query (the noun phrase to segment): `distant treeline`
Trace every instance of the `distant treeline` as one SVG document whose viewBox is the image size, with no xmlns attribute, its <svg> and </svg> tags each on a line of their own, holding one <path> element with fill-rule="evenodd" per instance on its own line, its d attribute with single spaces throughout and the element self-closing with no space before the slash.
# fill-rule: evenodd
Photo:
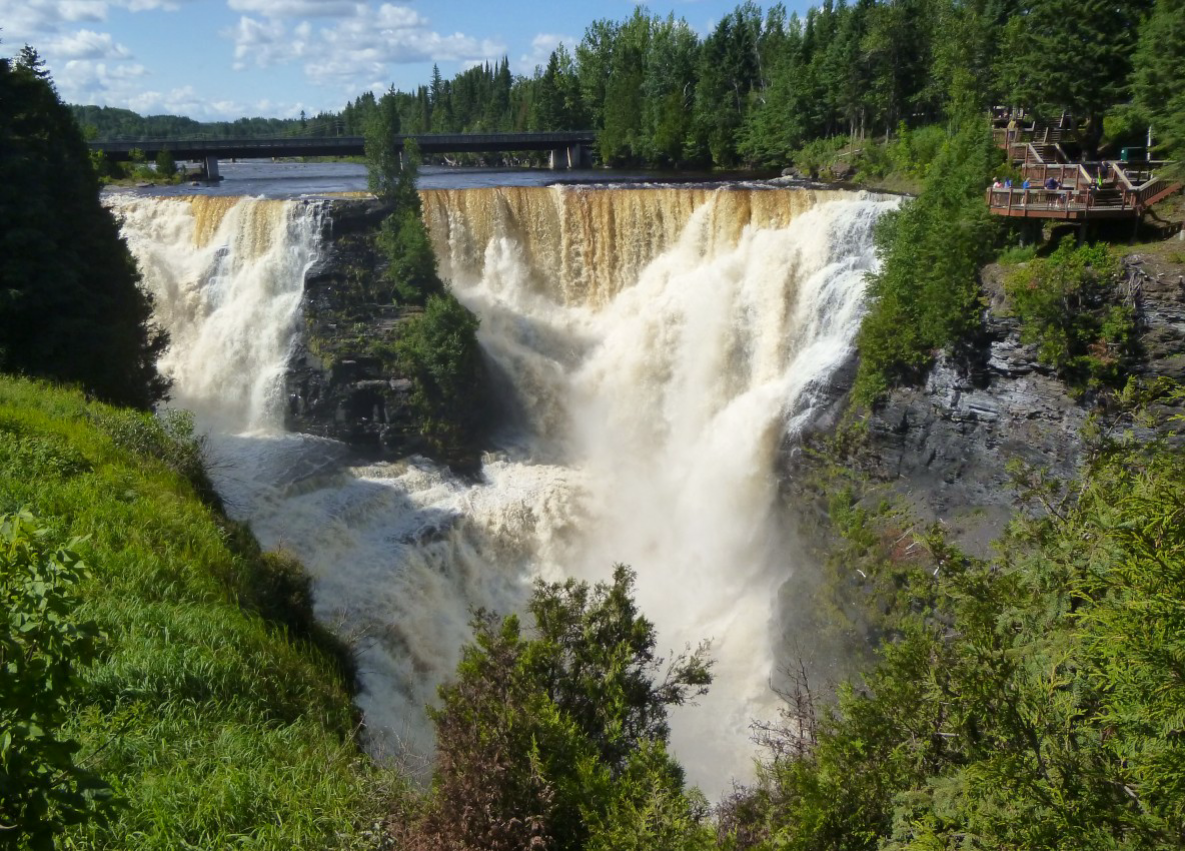
<svg viewBox="0 0 1185 851">
<path fill-rule="evenodd" d="M 234 121 L 200 122 L 187 117 L 175 115 L 161 115 L 143 116 L 126 109 L 88 105 L 70 105 L 76 123 L 84 128 L 89 136 L 97 140 L 183 138 L 245 138 L 299 135 L 302 121 L 295 119 L 261 118 L 241 118 Z"/>
<path fill-rule="evenodd" d="M 820 138 L 890 136 L 903 124 L 910 127 L 955 119 L 999 105 L 1022 105 L 1031 112 L 1057 118 L 1066 109 L 1085 126 L 1088 146 L 1098 145 L 1107 134 L 1128 141 L 1151 125 L 1163 155 L 1185 148 L 1185 0 L 826 0 L 800 17 L 779 4 L 764 12 L 751 1 L 739 6 L 702 39 L 685 21 L 649 15 L 640 8 L 624 21 L 594 20 L 578 45 L 559 46 L 531 77 L 511 74 L 507 59 L 467 69 L 448 81 L 435 68 L 431 80 L 411 92 L 395 92 L 402 131 L 409 133 L 596 129 L 600 160 L 607 164 L 766 166 L 786 164 L 803 145 Z M 267 135 L 361 135 L 376 106 L 376 96 L 368 91 L 338 112 L 288 120 L 256 118 L 206 124 L 172 116 L 141 117 L 122 109 L 74 107 L 79 122 L 97 128 L 98 137 L 184 135 L 235 137 Z"/>
</svg>

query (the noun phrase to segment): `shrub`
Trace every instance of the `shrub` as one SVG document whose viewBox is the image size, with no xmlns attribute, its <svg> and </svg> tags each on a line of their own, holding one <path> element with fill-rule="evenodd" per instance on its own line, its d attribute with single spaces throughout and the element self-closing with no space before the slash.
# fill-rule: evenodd
<svg viewBox="0 0 1185 851">
<path fill-rule="evenodd" d="M 171 178 L 177 174 L 177 165 L 172 153 L 166 149 L 158 152 L 155 161 L 157 175 L 167 178 Z"/>
<path fill-rule="evenodd" d="M 96 625 L 76 617 L 81 598 L 77 589 L 89 571 L 73 546 L 51 547 L 47 533 L 28 512 L 0 515 L 0 847 L 54 848 L 56 836 L 68 825 L 79 824 L 102 813 L 111 800 L 111 787 L 82 768 L 77 756 L 81 746 L 61 732 L 81 685 L 76 672 L 96 658 L 98 633 Z"/>
<path fill-rule="evenodd" d="M 662 680 L 663 660 L 655 655 L 655 628 L 638 611 L 632 598 L 633 573 L 619 564 L 610 584 L 538 583 L 529 605 L 535 624 L 535 636 L 525 637 L 517 617 L 498 618 L 482 612 L 474 620 L 475 642 L 464 650 L 456 682 L 441 688 L 441 708 L 431 713 L 437 729 L 438 764 L 433 793 L 421 814 L 402 831 L 400 847 L 414 849 L 634 849 L 673 851 L 706 846 L 709 837 L 702 822 L 706 809 L 700 796 L 684 791 L 682 770 L 667 753 L 666 709 L 704 693 L 711 679 L 705 646 L 671 661 Z"/>
<path fill-rule="evenodd" d="M 481 356 L 476 336 L 479 321 L 449 293 L 430 296 L 424 312 L 408 320 L 395 346 L 401 370 L 413 383 L 412 402 L 420 422 L 421 433 L 435 450 L 452 463 L 462 466 L 476 464 L 476 440 L 483 411 L 481 378 L 482 374 Z"/>
<path fill-rule="evenodd" d="M 1036 259 L 1010 275 L 1004 286 L 1010 305 L 1022 323 L 1022 341 L 1037 344 L 1039 361 L 1056 370 L 1060 377 L 1079 390 L 1089 387 L 1117 386 L 1125 377 L 1135 352 L 1135 321 L 1133 308 L 1124 303 L 1121 290 L 1122 274 L 1118 257 L 1105 245 L 1075 247 L 1068 241 L 1064 241 L 1049 258 Z"/>
</svg>

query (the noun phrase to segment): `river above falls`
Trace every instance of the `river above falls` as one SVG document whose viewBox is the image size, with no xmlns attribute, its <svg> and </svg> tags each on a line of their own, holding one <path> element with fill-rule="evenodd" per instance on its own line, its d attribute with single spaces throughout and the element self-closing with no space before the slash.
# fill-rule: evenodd
<svg viewBox="0 0 1185 851">
<path fill-rule="evenodd" d="M 242 196 L 282 199 L 313 197 L 367 191 L 367 174 L 365 165 L 349 162 L 302 162 L 259 160 L 246 160 L 238 162 L 224 161 L 219 164 L 223 180 L 217 183 L 142 186 L 134 189 L 118 188 L 110 190 L 157 197 L 200 195 Z M 419 189 L 475 189 L 508 186 L 532 187 L 559 184 L 602 184 L 614 186 L 635 186 L 653 184 L 681 184 L 721 185 L 758 180 L 772 175 L 751 173 L 669 172 L 614 169 L 557 170 L 501 167 L 450 167 L 426 165 L 422 167 L 418 183 Z"/>
</svg>

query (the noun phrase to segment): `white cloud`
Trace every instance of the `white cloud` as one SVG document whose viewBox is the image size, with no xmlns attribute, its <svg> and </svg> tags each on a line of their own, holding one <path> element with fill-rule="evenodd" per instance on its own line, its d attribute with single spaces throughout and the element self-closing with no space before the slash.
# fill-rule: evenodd
<svg viewBox="0 0 1185 851">
<path fill-rule="evenodd" d="M 362 14 L 366 4 L 357 3 L 352 0 L 228 0 L 228 7 L 235 11 L 262 15 L 275 18 L 298 17 L 343 17 Z"/>
<path fill-rule="evenodd" d="M 182 0 L 0 0 L 0 23 L 3 27 L 2 36 L 6 44 L 40 41 L 59 33 L 68 26 L 86 22 L 94 23 L 106 21 L 112 8 L 122 8 L 134 12 L 139 12 L 159 9 L 173 11 L 179 9 Z M 184 2 L 197 2 L 197 0 L 184 0 Z"/>
<path fill-rule="evenodd" d="M 51 0 L 0 0 L 0 25 L 4 26 L 0 35 L 9 51 L 15 50 L 21 43 L 28 42 L 37 45 L 48 37 L 61 31 L 64 25 L 85 21 L 103 21 L 106 17 L 108 4 L 99 0 L 66 0 L 62 3 Z"/>
<path fill-rule="evenodd" d="M 367 87 L 367 82 L 388 77 L 387 69 L 394 64 L 436 61 L 478 62 L 498 58 L 507 50 L 502 42 L 471 37 L 462 33 L 442 34 L 431 29 L 429 20 L 411 7 L 396 4 L 340 3 L 332 0 L 327 5 L 349 6 L 349 11 L 330 24 L 314 29 L 307 20 L 293 26 L 286 20 L 312 0 L 227 0 L 232 8 L 256 11 L 263 17 L 242 16 L 236 26 L 223 33 L 234 42 L 234 67 L 239 70 L 301 62 L 307 79 L 315 84 L 338 86 L 352 93 Z"/>
<path fill-rule="evenodd" d="M 233 67 L 237 70 L 243 70 L 251 65 L 258 67 L 267 67 L 288 62 L 296 57 L 295 47 L 289 37 L 287 29 L 282 22 L 273 20 L 260 20 L 244 16 L 239 19 L 231 34 L 235 43 Z"/>
<path fill-rule="evenodd" d="M 108 8 L 108 3 L 101 0 L 64 0 L 57 5 L 63 20 L 71 22 L 84 21 L 101 21 L 106 19 Z"/>
<path fill-rule="evenodd" d="M 531 53 L 521 55 L 515 67 L 516 72 L 531 75 L 538 66 L 546 66 L 551 53 L 562 43 L 570 54 L 574 54 L 575 47 L 581 40 L 569 35 L 546 33 L 539 33 L 531 41 Z"/>
<path fill-rule="evenodd" d="M 65 101 L 75 103 L 92 103 L 100 105 L 112 105 L 121 104 L 136 93 L 143 78 L 149 75 L 148 69 L 137 63 L 118 62 L 113 64 L 102 60 L 84 59 L 76 59 L 66 62 L 54 76 L 56 85 Z"/>
<path fill-rule="evenodd" d="M 129 59 L 132 53 L 124 46 L 115 42 L 110 33 L 100 33 L 90 30 L 84 29 L 72 34 L 53 39 L 46 44 L 46 52 L 51 56 L 68 60 L 83 59 Z"/>
</svg>

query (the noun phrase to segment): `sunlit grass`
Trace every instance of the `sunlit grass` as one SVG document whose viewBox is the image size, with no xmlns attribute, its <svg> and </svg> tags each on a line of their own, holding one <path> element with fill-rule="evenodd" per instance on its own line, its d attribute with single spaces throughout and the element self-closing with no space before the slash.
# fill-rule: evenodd
<svg viewBox="0 0 1185 851">
<path fill-rule="evenodd" d="M 94 571 L 83 616 L 95 620 L 106 634 L 101 661 L 87 671 L 72 731 L 82 741 L 88 766 L 115 785 L 124 802 L 109 825 L 92 826 L 71 836 L 69 847 L 125 849 L 238 848 L 266 849 L 361 848 L 374 844 L 368 830 L 401 791 L 400 783 L 365 760 L 354 741 L 357 719 L 351 700 L 348 655 L 311 620 L 306 584 L 287 559 L 261 554 L 248 534 L 200 496 L 210 492 L 187 441 L 177 441 L 153 418 L 86 402 L 81 394 L 0 376 L 0 513 L 28 506 L 59 539 L 86 536 L 79 550 Z"/>
</svg>

